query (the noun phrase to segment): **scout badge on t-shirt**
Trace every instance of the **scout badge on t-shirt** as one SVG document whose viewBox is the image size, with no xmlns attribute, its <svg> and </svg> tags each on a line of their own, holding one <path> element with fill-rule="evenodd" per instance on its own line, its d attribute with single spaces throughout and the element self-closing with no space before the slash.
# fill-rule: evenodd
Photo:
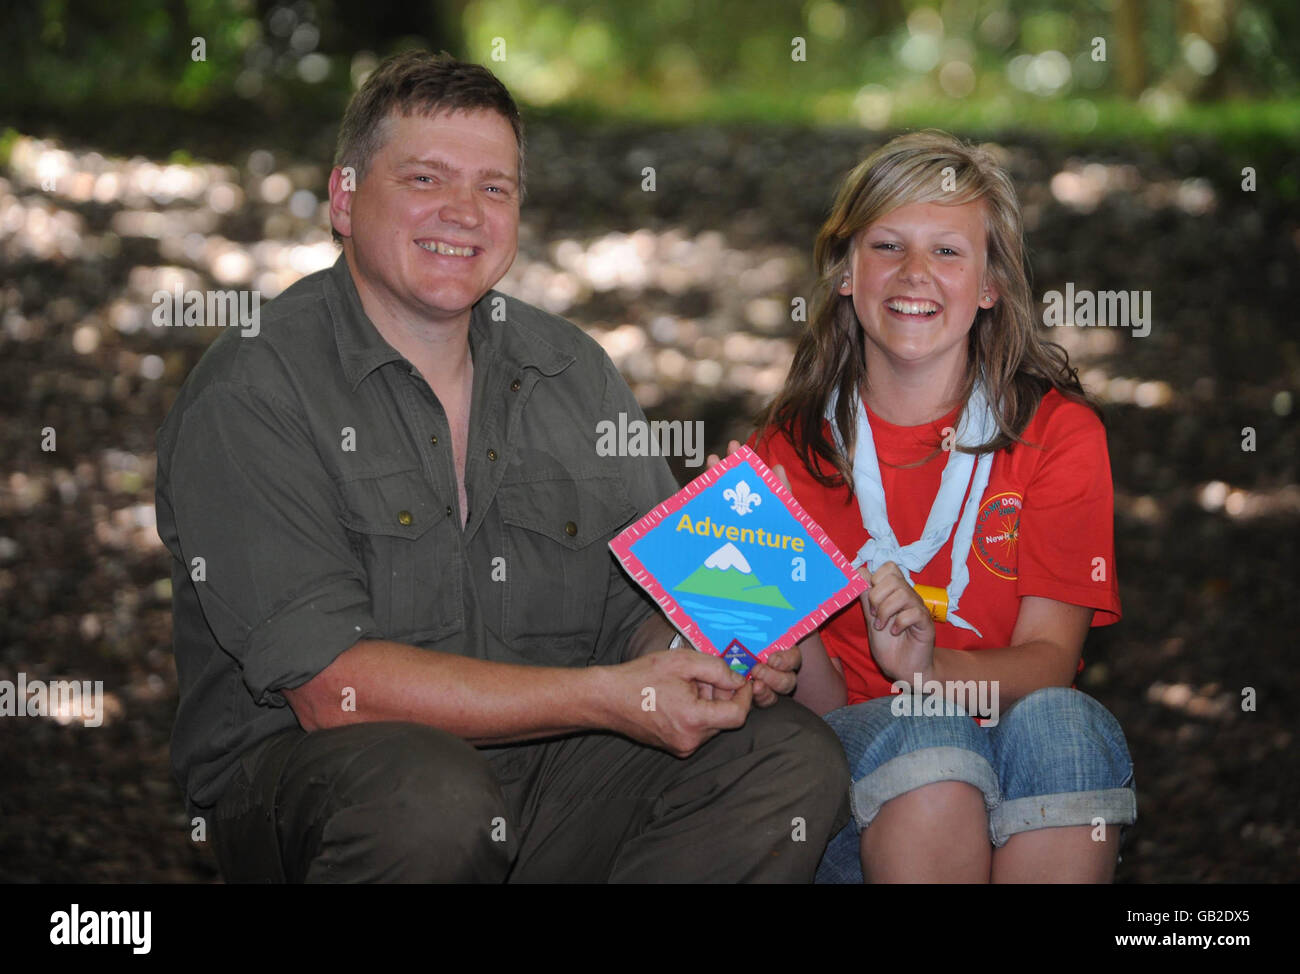
<svg viewBox="0 0 1300 974">
<path fill-rule="evenodd" d="M 655 599 L 669 619 L 696 649 L 717 656 L 742 675 L 775 652 L 789 648 L 866 589 L 867 583 L 752 449 L 743 446 L 611 540 L 610 547 L 633 579 Z"/>
</svg>

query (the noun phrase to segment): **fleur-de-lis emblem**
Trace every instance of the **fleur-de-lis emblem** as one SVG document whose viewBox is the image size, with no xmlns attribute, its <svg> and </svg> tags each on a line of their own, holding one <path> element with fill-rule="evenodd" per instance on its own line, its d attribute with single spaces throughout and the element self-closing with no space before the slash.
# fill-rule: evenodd
<svg viewBox="0 0 1300 974">
<path fill-rule="evenodd" d="M 745 480 L 741 480 L 736 483 L 735 487 L 726 489 L 723 493 L 724 500 L 730 501 L 732 509 L 739 515 L 743 516 L 750 513 L 751 507 L 760 505 L 763 497 L 753 492 Z"/>
</svg>

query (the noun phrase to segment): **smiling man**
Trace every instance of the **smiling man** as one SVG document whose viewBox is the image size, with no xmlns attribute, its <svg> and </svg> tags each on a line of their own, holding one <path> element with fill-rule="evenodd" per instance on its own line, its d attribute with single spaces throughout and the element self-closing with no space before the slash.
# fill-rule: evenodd
<svg viewBox="0 0 1300 974">
<path fill-rule="evenodd" d="M 663 458 L 603 456 L 596 449 L 598 423 L 622 414 L 645 417 L 601 347 L 573 325 L 492 290 L 514 261 L 524 183 L 522 126 L 511 96 L 485 68 L 415 52 L 385 61 L 351 101 L 330 182 L 331 221 L 344 253 L 332 268 L 305 278 L 265 308 L 258 337 L 220 336 L 197 366 L 159 434 L 158 531 L 173 555 L 175 645 L 181 697 L 173 739 L 173 764 L 192 814 L 204 818 L 227 881 L 810 880 L 829 836 L 847 822 L 846 767 L 839 744 L 819 719 L 791 701 L 797 649 L 743 682 L 715 658 L 667 646 L 673 632 L 650 600 L 618 569 L 606 542 L 677 488 Z"/>
</svg>

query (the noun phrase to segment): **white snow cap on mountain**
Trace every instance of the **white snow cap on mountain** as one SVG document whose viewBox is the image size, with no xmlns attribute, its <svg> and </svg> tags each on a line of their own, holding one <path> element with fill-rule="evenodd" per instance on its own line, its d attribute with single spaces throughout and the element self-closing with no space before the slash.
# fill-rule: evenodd
<svg viewBox="0 0 1300 974">
<path fill-rule="evenodd" d="M 748 562 L 738 548 L 734 544 L 727 542 L 711 554 L 704 562 L 704 567 L 725 570 L 734 568 L 745 574 L 752 574 L 752 570 Z"/>
</svg>

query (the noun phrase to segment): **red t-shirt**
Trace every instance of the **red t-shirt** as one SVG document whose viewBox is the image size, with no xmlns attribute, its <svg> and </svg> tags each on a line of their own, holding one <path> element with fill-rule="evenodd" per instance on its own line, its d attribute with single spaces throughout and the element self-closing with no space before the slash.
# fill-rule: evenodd
<svg viewBox="0 0 1300 974">
<path fill-rule="evenodd" d="M 936 646 L 961 651 L 1009 646 L 1023 596 L 1037 596 L 1095 609 L 1092 626 L 1109 625 L 1121 618 L 1113 549 L 1113 488 L 1104 427 L 1092 410 L 1053 391 L 1046 394 L 1021 437 L 1027 442 L 994 455 L 988 486 L 982 498 L 968 562 L 970 579 L 959 601 L 958 614 L 982 634 L 936 622 Z M 867 410 L 881 471 L 890 524 L 900 545 L 920 538 L 949 456 L 945 450 L 921 466 L 905 469 L 893 465 L 917 462 L 939 448 L 945 427 L 956 427 L 961 407 L 931 423 L 913 427 L 891 425 Z M 769 466 L 783 465 L 796 499 L 851 561 L 868 538 L 856 497 L 851 497 L 847 486 L 831 490 L 814 481 L 787 436 L 768 433 L 752 447 Z M 867 626 L 861 603 L 856 599 L 826 622 L 819 632 L 829 655 L 842 660 L 850 705 L 891 693 L 891 684 L 870 655 Z M 912 574 L 912 583 L 947 588 L 951 573 L 951 538 L 923 570 Z"/>
</svg>

